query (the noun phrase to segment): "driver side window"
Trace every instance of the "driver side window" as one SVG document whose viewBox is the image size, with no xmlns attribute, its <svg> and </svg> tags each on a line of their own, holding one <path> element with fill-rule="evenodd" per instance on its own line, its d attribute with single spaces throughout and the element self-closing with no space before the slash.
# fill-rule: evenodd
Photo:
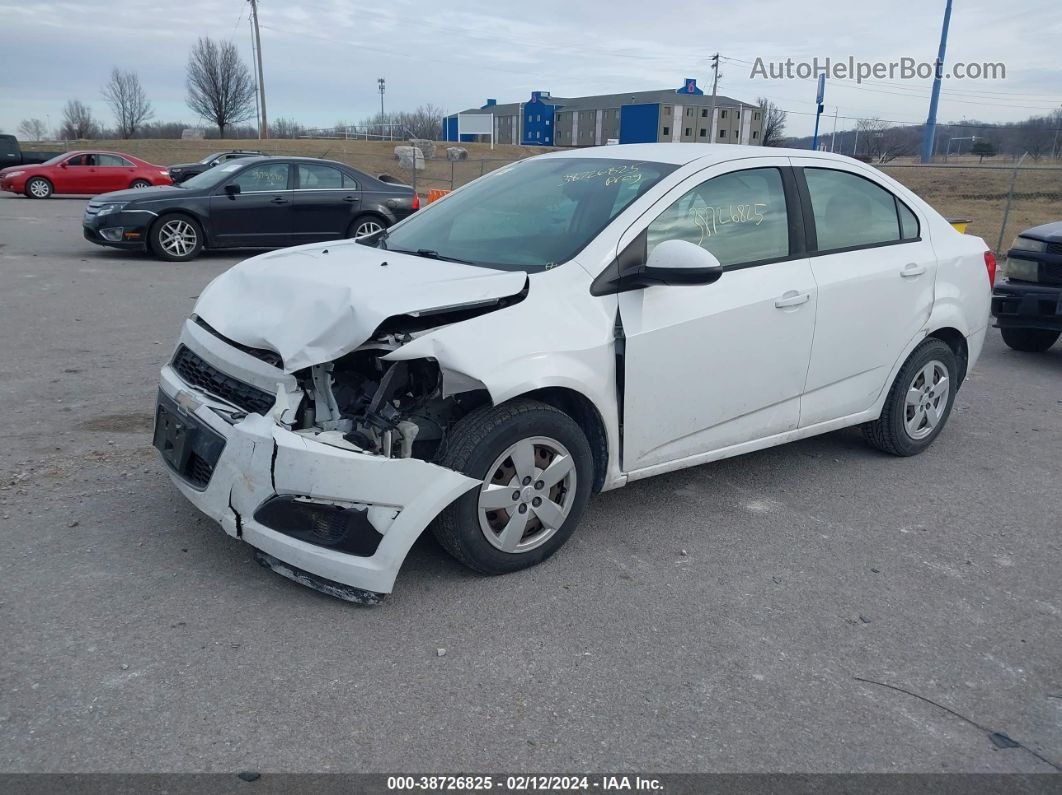
<svg viewBox="0 0 1062 795">
<path fill-rule="evenodd" d="M 776 168 L 758 168 L 729 173 L 712 178 L 697 186 L 668 207 L 647 229 L 647 253 L 666 240 L 685 240 L 700 246 L 713 253 L 723 267 L 783 258 L 789 255 L 789 228 L 786 200 L 780 171 Z"/>
</svg>

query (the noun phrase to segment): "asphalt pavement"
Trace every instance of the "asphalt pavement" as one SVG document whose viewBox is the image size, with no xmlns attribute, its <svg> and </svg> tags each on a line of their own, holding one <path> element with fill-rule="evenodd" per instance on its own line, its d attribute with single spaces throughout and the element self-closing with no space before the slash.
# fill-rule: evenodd
<svg viewBox="0 0 1062 795">
<path fill-rule="evenodd" d="M 942 435 L 922 457 L 897 460 L 874 451 L 850 430 L 640 482 L 595 498 L 568 546 L 542 567 L 489 579 L 466 571 L 426 535 L 414 548 L 389 599 L 376 609 L 354 606 L 302 588 L 256 565 L 251 550 L 200 515 L 173 489 L 149 443 L 158 367 L 171 354 L 178 327 L 209 280 L 244 256 L 212 255 L 183 266 L 96 247 L 80 237 L 81 198 L 38 201 L 2 195 L 0 213 L 0 772 L 342 771 L 724 771 L 1051 772 L 1062 758 L 1062 345 L 1042 356 L 1011 352 L 994 329 Z M 992 732 L 1006 734 L 1018 747 L 997 747 Z"/>
</svg>

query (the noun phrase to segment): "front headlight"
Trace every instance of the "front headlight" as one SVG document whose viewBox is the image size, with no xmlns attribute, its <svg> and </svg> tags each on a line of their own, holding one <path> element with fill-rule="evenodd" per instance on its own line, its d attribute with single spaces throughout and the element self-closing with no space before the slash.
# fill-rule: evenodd
<svg viewBox="0 0 1062 795">
<path fill-rule="evenodd" d="M 1043 241 L 1021 236 L 1017 236 L 1013 242 L 1011 247 L 1012 249 L 1036 252 L 1041 252 L 1046 251 L 1047 243 Z"/>
<path fill-rule="evenodd" d="M 109 202 L 101 205 L 97 213 L 97 216 L 101 216 L 118 212 L 124 209 L 128 202 Z"/>
<path fill-rule="evenodd" d="M 1008 257 L 1005 264 L 1005 274 L 1006 278 L 1020 281 L 1031 282 L 1039 282 L 1039 263 L 1028 260 Z"/>
<path fill-rule="evenodd" d="M 17 171 L 8 172 L 3 175 L 2 174 L 3 178 L 14 178 L 22 175 L 26 172 L 23 170 L 15 170 Z"/>
</svg>

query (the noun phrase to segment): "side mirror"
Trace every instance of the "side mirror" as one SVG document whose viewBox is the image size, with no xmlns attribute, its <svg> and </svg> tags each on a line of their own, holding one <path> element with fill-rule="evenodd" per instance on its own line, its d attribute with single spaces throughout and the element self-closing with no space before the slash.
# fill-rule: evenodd
<svg viewBox="0 0 1062 795">
<path fill-rule="evenodd" d="M 228 196 L 234 196 L 241 193 L 241 186 L 238 184 L 229 184 L 225 186 L 224 191 Z"/>
<path fill-rule="evenodd" d="M 60 168 L 64 169 L 68 168 L 69 163 L 65 161 L 59 164 Z"/>
<path fill-rule="evenodd" d="M 723 273 L 722 267 L 715 255 L 698 245 L 684 240 L 666 240 L 655 247 L 635 278 L 642 285 L 706 285 L 717 281 Z"/>
</svg>

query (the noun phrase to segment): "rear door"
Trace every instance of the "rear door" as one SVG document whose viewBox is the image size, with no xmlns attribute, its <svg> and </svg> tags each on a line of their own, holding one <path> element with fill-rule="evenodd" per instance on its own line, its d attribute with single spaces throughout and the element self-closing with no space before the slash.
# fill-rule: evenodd
<svg viewBox="0 0 1062 795">
<path fill-rule="evenodd" d="M 291 187 L 291 169 L 288 163 L 262 160 L 250 164 L 218 187 L 210 199 L 210 224 L 215 245 L 271 248 L 290 245 L 292 238 L 293 191 Z M 225 192 L 228 185 L 239 186 L 239 192 L 233 194 Z"/>
<path fill-rule="evenodd" d="M 303 163 L 296 163 L 295 168 L 296 180 L 294 194 L 293 227 L 293 242 L 297 244 L 344 237 L 361 204 L 360 185 L 351 177 L 333 166 Z"/>
<path fill-rule="evenodd" d="M 133 163 L 119 156 L 111 154 L 98 154 L 97 158 L 96 175 L 96 190 L 100 192 L 118 191 L 129 188 L 135 177 L 136 168 Z"/>
<path fill-rule="evenodd" d="M 893 365 L 927 322 L 933 306 L 936 259 L 930 240 L 920 237 L 926 221 L 871 175 L 849 164 L 814 158 L 793 158 L 808 223 L 808 247 L 819 296 L 815 337 L 801 411 L 801 428 L 870 409 L 884 388 Z"/>
</svg>

